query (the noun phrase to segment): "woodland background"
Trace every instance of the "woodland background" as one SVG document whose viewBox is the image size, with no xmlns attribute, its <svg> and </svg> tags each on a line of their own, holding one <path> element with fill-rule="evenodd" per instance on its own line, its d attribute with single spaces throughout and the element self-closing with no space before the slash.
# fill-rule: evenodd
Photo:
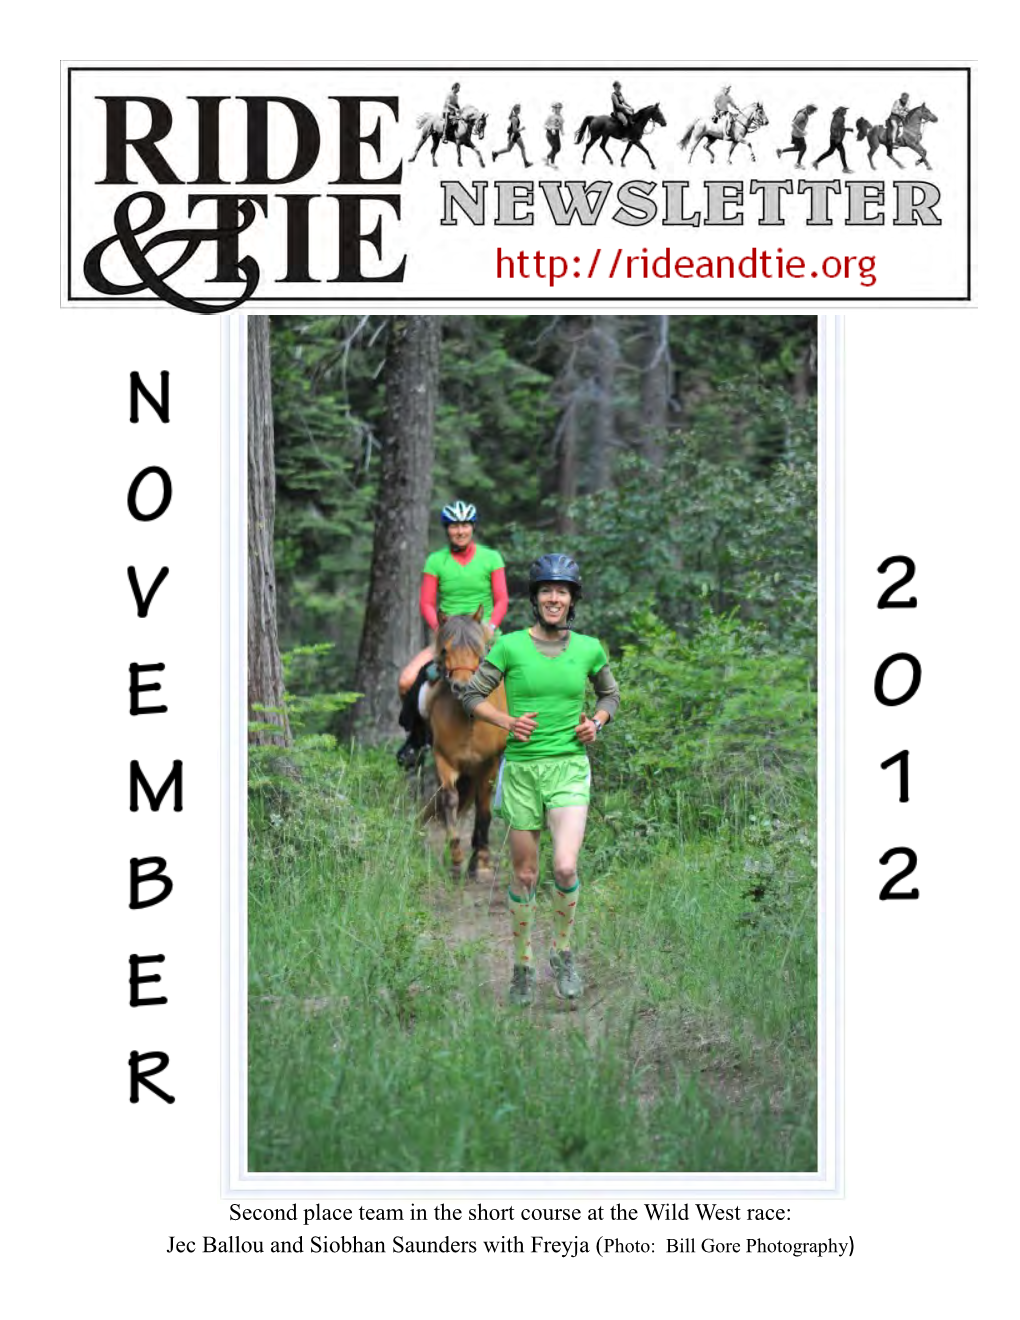
<svg viewBox="0 0 1020 1320">
<path fill-rule="evenodd" d="M 252 1168 L 812 1168 L 815 1156 L 816 876 L 815 871 L 817 386 L 816 319 L 778 316 L 341 317 L 249 319 L 250 1053 Z M 397 769 L 397 673 L 425 639 L 416 599 L 426 552 L 444 543 L 438 510 L 455 497 L 478 504 L 479 538 L 502 552 L 512 602 L 504 630 L 528 625 L 527 566 L 540 551 L 565 550 L 580 562 L 585 586 L 578 626 L 606 643 L 623 698 L 619 716 L 592 752 L 595 792 L 583 862 L 582 950 L 591 993 L 581 1015 L 549 1014 L 548 1031 L 501 1008 L 509 966 L 500 882 L 473 894 L 451 880 L 416 820 L 421 801 Z M 580 1122 L 564 1135 L 554 1116 L 580 1104 Z"/>
</svg>

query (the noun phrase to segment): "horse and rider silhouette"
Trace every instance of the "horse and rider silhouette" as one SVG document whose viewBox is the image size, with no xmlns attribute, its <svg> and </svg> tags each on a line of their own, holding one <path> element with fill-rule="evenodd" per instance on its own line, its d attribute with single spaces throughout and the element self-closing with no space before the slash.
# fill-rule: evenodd
<svg viewBox="0 0 1020 1320">
<path fill-rule="evenodd" d="M 636 110 L 626 123 L 612 115 L 587 115 L 574 136 L 575 145 L 579 145 L 587 132 L 588 140 L 582 158 L 583 165 L 592 146 L 597 143 L 610 163 L 614 163 L 605 145 L 609 139 L 626 141 L 627 145 L 619 162 L 622 167 L 632 147 L 637 147 L 647 158 L 652 169 L 657 168 L 651 156 L 641 140 L 645 133 L 654 125 L 665 127 L 666 123 L 658 102 Z"/>
<path fill-rule="evenodd" d="M 855 126 L 857 130 L 857 141 L 867 140 L 869 146 L 868 161 L 872 169 L 876 169 L 873 158 L 878 148 L 886 148 L 890 157 L 899 168 L 905 168 L 902 162 L 896 159 L 891 153 L 904 148 L 912 149 L 929 171 L 932 167 L 927 158 L 927 152 L 921 144 L 924 125 L 929 122 L 938 122 L 937 116 L 923 102 L 910 110 L 904 118 L 898 139 L 889 147 L 887 123 L 872 124 L 863 117 L 857 119 Z"/>
<path fill-rule="evenodd" d="M 428 138 L 432 139 L 431 155 L 433 165 L 438 166 L 436 155 L 441 143 L 451 143 L 456 146 L 458 167 L 462 165 L 461 150 L 466 147 L 473 151 L 483 169 L 485 165 L 484 158 L 472 138 L 483 141 L 488 114 L 471 105 L 466 105 L 460 110 L 458 118 L 448 122 L 445 114 L 421 114 L 415 122 L 420 134 L 419 142 L 408 162 L 414 161 Z"/>
<path fill-rule="evenodd" d="M 689 164 L 693 159 L 694 152 L 699 143 L 703 144 L 714 164 L 715 158 L 712 148 L 715 143 L 728 140 L 730 145 L 727 163 L 731 162 L 736 147 L 742 144 L 747 146 L 753 163 L 756 159 L 751 142 L 746 139 L 756 130 L 769 124 L 762 102 L 754 102 L 738 111 L 730 112 L 728 122 L 718 123 L 709 118 L 697 118 L 689 125 L 678 144 L 682 151 L 690 144 Z"/>
</svg>

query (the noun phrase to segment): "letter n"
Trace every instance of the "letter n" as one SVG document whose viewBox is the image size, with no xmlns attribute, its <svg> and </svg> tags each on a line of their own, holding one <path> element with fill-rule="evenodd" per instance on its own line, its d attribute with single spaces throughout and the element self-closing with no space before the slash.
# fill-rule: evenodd
<svg viewBox="0 0 1020 1320">
<path fill-rule="evenodd" d="M 134 812 L 139 810 L 139 786 L 143 790 L 152 810 L 158 811 L 164 797 L 172 785 L 174 789 L 173 809 L 176 813 L 183 809 L 182 761 L 174 760 L 172 769 L 157 793 L 155 794 L 136 760 L 130 763 L 130 810 Z"/>
<path fill-rule="evenodd" d="M 138 371 L 130 371 L 130 422 L 135 423 L 139 422 L 138 407 L 140 394 L 148 402 L 163 423 L 169 423 L 169 372 L 164 370 L 160 372 L 160 397 L 158 401 L 142 382 Z"/>
</svg>

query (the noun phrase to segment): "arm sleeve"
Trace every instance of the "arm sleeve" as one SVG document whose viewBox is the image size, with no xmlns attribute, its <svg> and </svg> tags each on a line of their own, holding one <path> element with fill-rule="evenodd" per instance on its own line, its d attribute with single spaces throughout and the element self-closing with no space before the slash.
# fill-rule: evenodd
<svg viewBox="0 0 1020 1320">
<path fill-rule="evenodd" d="M 438 579 L 430 573 L 423 573 L 419 597 L 420 611 L 428 627 L 434 631 L 438 630 L 438 620 L 436 607 L 437 597 Z"/>
<path fill-rule="evenodd" d="M 493 599 L 493 606 L 490 621 L 494 627 L 498 626 L 506 614 L 509 603 L 505 572 L 505 567 L 493 568 L 491 575 L 491 580 Z"/>
<path fill-rule="evenodd" d="M 503 672 L 487 659 L 483 659 L 474 675 L 461 696 L 462 706 L 469 715 L 473 714 L 475 708 L 492 693 L 503 679 Z"/>
<path fill-rule="evenodd" d="M 611 672 L 609 665 L 605 664 L 591 677 L 598 700 L 598 707 L 605 710 L 611 719 L 615 716 L 620 704 L 620 695 L 618 686 Z"/>
</svg>

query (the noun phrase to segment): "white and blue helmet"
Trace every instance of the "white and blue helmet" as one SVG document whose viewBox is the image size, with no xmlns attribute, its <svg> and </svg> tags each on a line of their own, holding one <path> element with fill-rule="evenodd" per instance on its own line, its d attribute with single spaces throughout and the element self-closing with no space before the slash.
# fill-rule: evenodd
<svg viewBox="0 0 1020 1320">
<path fill-rule="evenodd" d="M 475 523 L 478 517 L 476 505 L 458 500 L 444 506 L 441 513 L 441 520 L 444 526 L 455 523 Z"/>
</svg>

